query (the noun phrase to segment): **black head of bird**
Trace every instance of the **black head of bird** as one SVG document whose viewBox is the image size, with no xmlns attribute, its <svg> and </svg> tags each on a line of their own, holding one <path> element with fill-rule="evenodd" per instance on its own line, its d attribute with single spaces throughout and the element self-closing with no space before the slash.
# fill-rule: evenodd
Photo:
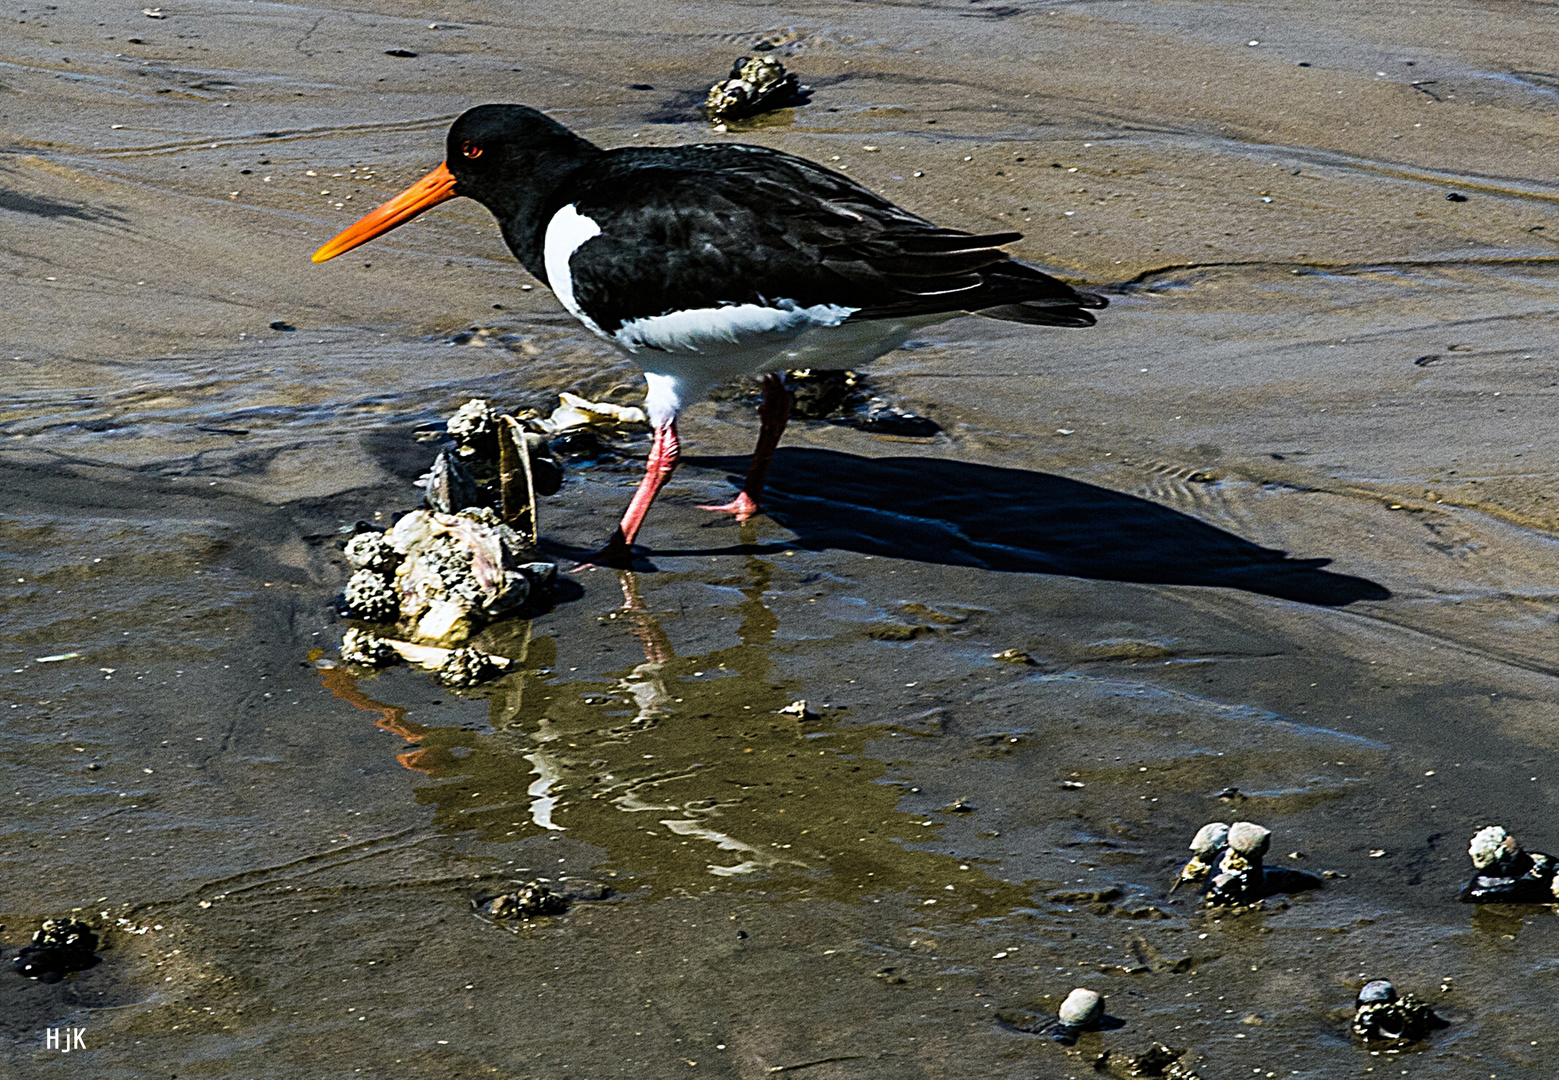
<svg viewBox="0 0 1559 1080">
<path fill-rule="evenodd" d="M 487 104 L 468 110 L 455 121 L 447 136 L 445 161 L 437 169 L 330 240 L 311 256 L 315 264 L 330 260 L 409 221 L 433 207 L 456 197 L 471 197 L 492 212 L 504 230 L 506 239 L 529 268 L 534 264 L 522 254 L 536 242 L 529 236 L 513 235 L 517 223 L 535 221 L 541 206 L 572 172 L 584 167 L 601 150 L 531 107 L 509 104 Z"/>
</svg>

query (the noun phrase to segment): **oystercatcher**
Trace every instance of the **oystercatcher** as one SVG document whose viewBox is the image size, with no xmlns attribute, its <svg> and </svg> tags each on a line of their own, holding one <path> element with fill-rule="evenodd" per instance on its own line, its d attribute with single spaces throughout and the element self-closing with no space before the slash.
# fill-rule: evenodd
<svg viewBox="0 0 1559 1080">
<path fill-rule="evenodd" d="M 675 469 L 680 451 L 677 414 L 723 379 L 763 375 L 759 438 L 744 485 L 732 502 L 708 508 L 745 520 L 755 514 L 768 467 L 791 407 L 780 371 L 785 368 L 858 366 L 900 346 L 917 329 L 967 312 L 1028 325 L 1089 326 L 1105 298 L 1078 291 L 998 249 L 1021 238 L 1017 231 L 977 235 L 933 224 L 828 168 L 782 152 L 742 143 L 601 149 L 529 106 L 489 103 L 464 112 L 448 131 L 445 164 L 335 237 L 313 254 L 315 263 L 331 259 L 458 195 L 473 198 L 492 211 L 513 254 L 589 330 L 631 355 L 646 373 L 646 410 L 655 429 L 646 474 L 614 534 L 593 560 L 624 561 L 650 504 Z"/>
</svg>

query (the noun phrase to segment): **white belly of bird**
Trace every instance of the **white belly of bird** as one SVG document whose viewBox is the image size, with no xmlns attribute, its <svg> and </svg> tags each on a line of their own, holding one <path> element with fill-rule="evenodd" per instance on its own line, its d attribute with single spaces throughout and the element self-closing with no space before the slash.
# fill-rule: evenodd
<svg viewBox="0 0 1559 1080">
<path fill-rule="evenodd" d="M 644 405 L 652 423 L 660 425 L 705 396 L 710 388 L 718 383 L 784 369 L 858 367 L 901 346 L 916 329 L 946 316 L 908 320 L 873 320 L 806 326 L 781 335 L 773 333 L 752 334 L 718 348 L 657 350 L 645 348 L 628 350 L 645 372 L 649 391 Z"/>
</svg>

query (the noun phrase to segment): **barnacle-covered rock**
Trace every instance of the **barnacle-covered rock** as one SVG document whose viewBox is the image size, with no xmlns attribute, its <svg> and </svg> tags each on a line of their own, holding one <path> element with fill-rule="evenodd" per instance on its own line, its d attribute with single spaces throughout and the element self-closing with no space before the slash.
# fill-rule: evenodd
<svg viewBox="0 0 1559 1080">
<path fill-rule="evenodd" d="M 448 420 L 443 429 L 456 445 L 439 451 L 428 471 L 415 482 L 423 491 L 423 505 L 436 512 L 453 514 L 474 507 L 499 507 L 504 497 L 501 476 L 500 430 L 508 430 L 516 444 L 523 436 L 524 452 L 530 462 L 531 484 L 539 497 L 555 494 L 561 487 L 564 471 L 545 434 L 531 430 L 522 432 L 484 399 L 471 399 Z M 536 421 L 550 433 L 597 424 L 630 427 L 646 423 L 642 410 L 588 401 L 565 393 L 552 418 Z"/>
<path fill-rule="evenodd" d="M 471 399 L 444 424 L 425 426 L 430 440 L 449 438 L 420 482 L 428 508 L 405 514 L 385 533 L 364 521 L 342 546 L 353 571 L 342 593 L 342 614 L 364 621 L 398 624 L 393 635 L 381 636 L 359 626 L 345 631 L 340 649 L 344 662 L 376 667 L 401 658 L 438 674 L 448 686 L 470 686 L 488 680 L 511 661 L 463 645 L 486 624 L 508 616 L 532 614 L 550 605 L 557 569 L 505 521 L 524 522 L 534 531 L 537 511 L 529 493 L 554 494 L 562 482 L 562 472 L 545 435 L 523 429 L 516 420 L 493 409 L 484 399 Z M 643 419 L 642 411 L 595 404 L 564 394 L 564 405 L 583 415 Z"/>
<path fill-rule="evenodd" d="M 1392 1041 L 1409 1042 L 1421 1040 L 1436 1028 L 1446 1026 L 1447 1022 L 1436 1015 L 1428 1004 L 1408 995 L 1400 995 L 1388 980 L 1374 980 L 1364 986 L 1357 997 L 1352 1029 L 1355 1036 L 1365 1041 Z"/>
<path fill-rule="evenodd" d="M 400 519 L 388 535 L 389 541 L 404 557 L 394 582 L 400 599 L 400 614 L 416 639 L 446 646 L 458 645 L 489 620 L 518 611 L 534 598 L 536 607 L 549 596 L 556 566 L 535 558 L 535 552 L 489 508 L 481 507 L 451 515 L 418 510 Z"/>
<path fill-rule="evenodd" d="M 96 952 L 98 945 L 97 935 L 86 923 L 73 919 L 46 919 L 33 936 L 29 945 L 25 946 L 13 960 L 13 969 L 23 976 L 47 983 L 59 982 L 66 974 L 91 968 L 101 961 Z"/>
<path fill-rule="evenodd" d="M 370 667 L 383 666 L 393 663 L 398 657 L 396 650 L 386 641 L 370 631 L 350 627 L 344 634 L 340 648 L 340 654 L 343 661 Z"/>
<path fill-rule="evenodd" d="M 398 566 L 401 556 L 389 543 L 381 531 L 365 531 L 357 534 L 348 540 L 344 548 L 344 553 L 353 570 L 370 570 L 377 574 L 388 576 Z"/>
<path fill-rule="evenodd" d="M 1521 850 L 1515 839 L 1502 826 L 1487 826 L 1475 833 L 1469 845 L 1469 855 L 1475 868 L 1481 871 L 1507 861 L 1516 855 Z"/>
<path fill-rule="evenodd" d="M 1223 822 L 1214 822 L 1203 826 L 1197 833 L 1189 846 L 1193 856 L 1184 866 L 1171 886 L 1171 892 L 1181 884 L 1193 884 L 1203 882 L 1212 871 L 1217 861 L 1218 856 L 1226 845 L 1230 826 Z"/>
<path fill-rule="evenodd" d="M 545 883 L 529 882 L 516 891 L 474 901 L 473 905 L 480 913 L 497 920 L 528 919 L 561 913 L 567 910 L 569 903 L 568 897 L 552 892 Z"/>
<path fill-rule="evenodd" d="M 441 682 L 450 687 L 469 687 L 478 685 L 497 674 L 501 669 L 490 655 L 478 649 L 466 647 L 453 649 L 436 671 Z"/>
<path fill-rule="evenodd" d="M 1313 874 L 1286 868 L 1268 868 L 1263 864 L 1271 843 L 1271 831 L 1255 823 L 1238 821 L 1232 825 L 1215 822 L 1201 827 L 1192 843 L 1193 858 L 1184 866 L 1171 889 L 1183 882 L 1207 881 L 1202 899 L 1207 906 L 1222 907 L 1254 904 L 1273 894 L 1298 892 L 1318 888 L 1322 881 Z"/>
<path fill-rule="evenodd" d="M 383 576 L 371 570 L 361 569 L 354 573 L 343 590 L 343 598 L 349 615 L 369 622 L 393 622 L 399 611 L 399 605 L 395 590 Z"/>
<path fill-rule="evenodd" d="M 496 457 L 498 415 L 485 399 L 470 399 L 447 421 L 446 431 L 456 444 L 462 456 L 479 455 L 489 457 Z"/>
<path fill-rule="evenodd" d="M 1230 826 L 1226 835 L 1224 848 L 1204 901 L 1210 906 L 1223 906 L 1252 903 L 1269 894 L 1262 858 L 1270 846 L 1270 830 L 1251 822 L 1237 822 Z"/>
<path fill-rule="evenodd" d="M 1559 902 L 1559 860 L 1546 853 L 1524 851 L 1513 837 L 1501 826 L 1488 826 L 1476 832 L 1469 846 L 1469 855 L 1477 872 L 1461 891 L 1460 898 L 1463 902 L 1531 904 Z"/>
<path fill-rule="evenodd" d="M 810 97 L 811 89 L 801 84 L 795 75 L 787 72 L 779 61 L 771 57 L 744 57 L 736 59 L 728 77 L 712 86 L 706 98 L 705 111 L 709 121 L 716 123 L 740 119 L 775 109 L 805 105 Z"/>
</svg>

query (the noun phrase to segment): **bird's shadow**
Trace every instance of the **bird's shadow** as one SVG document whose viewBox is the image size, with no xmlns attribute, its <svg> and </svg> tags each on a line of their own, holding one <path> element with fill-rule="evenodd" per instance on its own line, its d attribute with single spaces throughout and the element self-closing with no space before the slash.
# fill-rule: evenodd
<svg viewBox="0 0 1559 1080">
<path fill-rule="evenodd" d="M 764 512 L 797 536 L 790 546 L 816 550 L 833 548 L 886 557 L 1007 572 L 1056 574 L 1108 581 L 1223 587 L 1322 606 L 1388 599 L 1391 591 L 1373 581 L 1322 569 L 1331 559 L 1295 559 L 1151 501 L 1047 473 L 931 458 L 871 458 L 821 449 L 785 447 L 776 453 L 764 497 Z M 684 458 L 685 465 L 729 470 L 738 484 L 747 457 Z M 710 553 L 662 549 L 654 553 L 666 557 Z"/>
</svg>

